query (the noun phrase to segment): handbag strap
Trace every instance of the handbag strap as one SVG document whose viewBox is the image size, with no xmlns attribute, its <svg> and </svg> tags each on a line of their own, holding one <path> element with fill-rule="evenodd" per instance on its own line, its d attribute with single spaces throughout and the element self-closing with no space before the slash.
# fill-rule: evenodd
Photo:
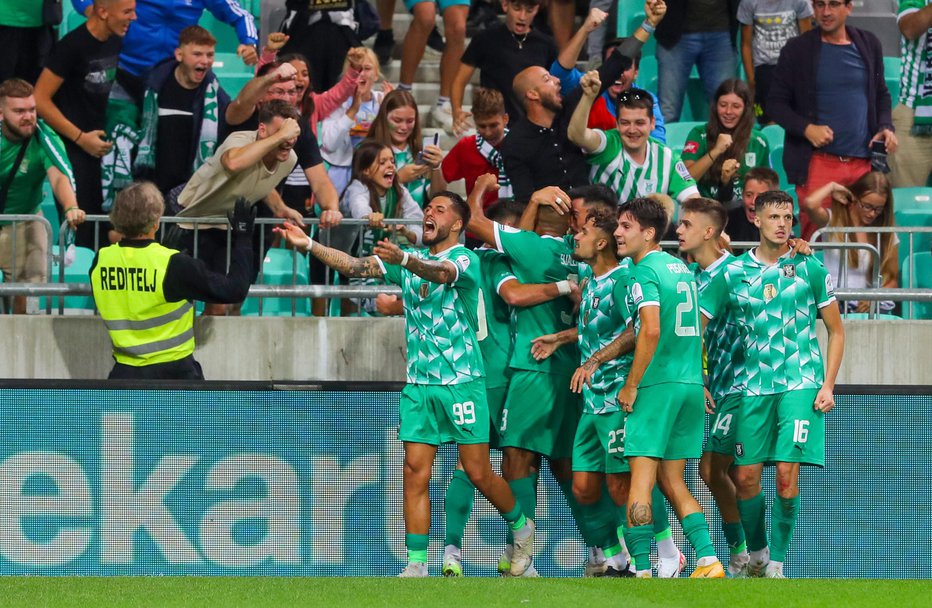
<svg viewBox="0 0 932 608">
<path fill-rule="evenodd" d="M 14 162 L 11 170 L 6 178 L 2 188 L 0 191 L 0 214 L 4 213 L 7 200 L 8 192 L 25 155 L 30 139 L 28 138 L 20 145 L 20 149 Z"/>
</svg>

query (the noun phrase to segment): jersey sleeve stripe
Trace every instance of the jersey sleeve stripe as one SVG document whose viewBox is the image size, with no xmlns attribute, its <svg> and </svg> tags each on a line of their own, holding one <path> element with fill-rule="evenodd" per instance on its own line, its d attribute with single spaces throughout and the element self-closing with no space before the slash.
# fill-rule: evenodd
<svg viewBox="0 0 932 608">
<path fill-rule="evenodd" d="M 387 269 L 384 262 L 379 257 L 375 256 L 373 256 L 375 260 L 378 264 L 384 276 L 385 275 L 387 274 Z"/>
<path fill-rule="evenodd" d="M 699 309 L 701 314 L 705 316 L 705 317 L 709 319 L 713 319 L 714 315 L 712 314 L 705 308 L 700 305 Z"/>
<path fill-rule="evenodd" d="M 697 197 L 701 195 L 696 185 L 690 185 L 682 191 L 680 193 L 677 197 L 678 202 L 683 203 L 688 199 L 695 196 Z"/>
<path fill-rule="evenodd" d="M 827 306 L 836 301 L 836 299 L 834 295 L 832 295 L 826 300 L 817 304 L 817 309 L 821 309 Z"/>
<path fill-rule="evenodd" d="M 501 287 L 506 283 L 512 280 L 517 280 L 516 276 L 512 275 L 507 275 L 498 282 L 496 286 L 496 293 L 500 295 Z"/>
<path fill-rule="evenodd" d="M 897 18 L 897 24 L 904 17 L 908 15 L 919 11 L 921 9 L 915 8 L 908 8 L 898 13 Z"/>
<path fill-rule="evenodd" d="M 498 222 L 493 222 L 493 229 L 495 241 L 495 246 L 497 251 L 501 253 L 505 253 L 504 249 L 503 249 L 500 237 L 500 231 L 502 227 Z"/>
<path fill-rule="evenodd" d="M 637 307 L 638 311 L 646 307 L 660 307 L 659 301 L 646 301 L 646 300 L 639 303 Z"/>
</svg>

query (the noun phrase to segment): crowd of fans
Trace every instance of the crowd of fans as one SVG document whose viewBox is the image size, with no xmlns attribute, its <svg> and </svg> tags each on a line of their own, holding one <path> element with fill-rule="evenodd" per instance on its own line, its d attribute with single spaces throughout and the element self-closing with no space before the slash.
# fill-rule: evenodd
<svg viewBox="0 0 932 608">
<path fill-rule="evenodd" d="M 420 219 L 427 196 L 461 182 L 468 193 L 482 174 L 498 175 L 498 188 L 485 193 L 486 204 L 505 197 L 525 204 L 533 191 L 550 186 L 567 190 L 592 183 L 608 184 L 622 200 L 661 192 L 680 202 L 698 195 L 719 200 L 730 210 L 727 232 L 732 241 L 755 241 L 754 198 L 764 191 L 795 186 L 804 239 L 823 226 L 893 226 L 893 187 L 925 185 L 932 165 L 930 96 L 922 77 L 932 10 L 913 0 L 901 0 L 899 18 L 905 48 L 901 93 L 896 110 L 884 80 L 882 47 L 875 34 L 847 25 L 851 0 L 646 0 L 643 23 L 622 39 L 609 32 L 610 3 L 594 0 L 586 7 L 557 0 L 501 0 L 500 10 L 483 0 L 405 0 L 413 17 L 402 47 L 399 83 L 388 84 L 381 71 L 391 59 L 393 0 L 378 1 L 381 27 L 371 49 L 359 40 L 359 0 L 324 10 L 315 3 L 288 1 L 284 22 L 261 45 L 254 17 L 234 0 L 196 0 L 168 7 L 157 0 L 71 0 L 87 21 L 56 40 L 56 18 L 39 3 L 0 0 L 0 36 L 5 52 L 0 62 L 0 214 L 36 214 L 47 178 L 60 210 L 53 227 L 65 222 L 77 229 L 76 245 L 98 249 L 121 234 L 85 221 L 85 214 L 107 214 L 116 192 L 138 180 L 152 181 L 165 198 L 168 214 L 193 219 L 226 215 L 238 196 L 260 206 L 260 214 L 304 225 L 303 218 L 316 217 L 336 247 L 363 256 L 386 233 L 412 245 L 420 242 L 420 225 L 395 226 L 392 219 Z M 0 226 L 0 263 L 8 281 L 45 282 L 48 242 L 35 222 Z M 257 71 L 232 100 L 213 68 L 218 34 L 197 25 L 205 10 L 237 30 L 239 60 Z M 206 257 L 214 271 L 226 266 L 227 233 L 193 221 L 164 232 L 168 245 Z M 689 76 L 695 65 L 710 107 L 708 123 L 694 127 L 683 141 L 670 141 L 665 127 L 680 120 Z M 412 86 L 426 46 L 441 47 L 439 95 L 427 115 L 420 113 Z M 871 286 L 874 269 L 865 251 L 826 255 L 824 260 L 841 285 Z M 882 286 L 898 286 L 897 238 L 889 234 L 857 233 L 853 240 L 874 244 L 880 250 Z M 656 37 L 657 89 L 637 79 L 649 38 Z M 774 158 L 761 127 L 775 122 L 786 131 L 783 158 Z M 567 7 L 586 16 L 575 33 L 567 27 Z M 339 226 L 344 218 L 367 219 L 366 230 Z M 788 182 L 782 184 L 770 161 L 783 164 Z M 444 41 L 432 29 L 437 15 L 442 16 Z M 479 82 L 468 101 L 465 90 L 477 71 Z M 255 243 L 254 276 L 265 254 Z M 321 268 L 312 280 L 327 280 Z M 264 247 L 276 240 L 268 230 Z M 867 302 L 848 304 L 860 312 Z"/>
</svg>

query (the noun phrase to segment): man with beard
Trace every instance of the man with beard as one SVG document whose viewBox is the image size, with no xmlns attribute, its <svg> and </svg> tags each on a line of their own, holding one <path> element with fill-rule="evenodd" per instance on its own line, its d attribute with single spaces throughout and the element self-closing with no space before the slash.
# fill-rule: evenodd
<svg viewBox="0 0 932 608">
<path fill-rule="evenodd" d="M 509 573 L 519 577 L 530 567 L 533 553 L 534 525 L 524 514 L 507 483 L 492 471 L 489 453 L 489 417 L 482 360 L 477 338 L 480 295 L 480 262 L 476 255 L 458 242 L 470 220 L 470 209 L 459 195 L 445 191 L 435 194 L 424 210 L 423 241 L 428 249 L 403 249 L 386 239 L 374 248 L 375 255 L 360 259 L 313 241 L 292 223 L 276 229 L 291 245 L 307 251 L 344 276 L 381 278 L 402 288 L 406 321 L 407 347 L 407 384 L 401 393 L 399 438 L 404 444 L 404 509 L 408 563 L 400 577 L 426 577 L 431 508 L 428 489 L 438 445 L 445 443 L 457 443 L 462 464 L 468 478 L 510 524 L 515 542 Z"/>
<path fill-rule="evenodd" d="M 560 91 L 560 82 L 543 67 L 532 66 L 519 73 L 513 81 L 514 94 L 524 107 L 525 116 L 514 124 L 501 147 L 506 173 L 512 184 L 514 197 L 521 202 L 529 200 L 533 192 L 547 186 L 555 185 L 565 190 L 588 184 L 590 180 L 585 160 L 577 145 L 568 140 L 567 131 L 571 117 L 582 96 L 582 90 L 577 88 L 564 99 Z M 628 66 L 648 38 L 650 30 L 661 21 L 666 10 L 663 0 L 648 0 L 645 4 L 646 20 L 631 38 L 618 48 L 599 69 L 599 82 L 607 84 L 615 81 Z"/>
<path fill-rule="evenodd" d="M 72 171 L 61 139 L 43 122 L 37 119 L 35 99 L 32 86 L 23 80 L 14 78 L 0 84 L 0 191 L 0 214 L 36 214 L 42 202 L 42 183 L 47 178 L 69 224 L 73 227 L 84 221 L 85 213 L 78 206 L 74 188 Z M 41 283 L 47 281 L 47 232 L 39 221 L 31 221 L 14 224 L 0 225 L 0 266 L 7 281 Z M 23 315 L 26 311 L 26 296 L 15 296 L 12 312 Z M 57 218 L 48 218 L 53 226 L 57 226 Z"/>
</svg>

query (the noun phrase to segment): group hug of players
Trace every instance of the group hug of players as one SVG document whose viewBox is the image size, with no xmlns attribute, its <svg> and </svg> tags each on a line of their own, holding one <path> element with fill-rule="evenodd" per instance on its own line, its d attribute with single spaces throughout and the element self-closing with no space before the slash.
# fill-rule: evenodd
<svg viewBox="0 0 932 608">
<path fill-rule="evenodd" d="M 404 502 L 408 563 L 400 576 L 426 577 L 430 508 L 428 484 L 438 444 L 457 442 L 460 459 L 446 494 L 446 544 L 441 572 L 448 576 L 462 575 L 461 541 L 477 488 L 509 523 L 507 546 L 497 565 L 505 576 L 535 576 L 533 549 L 538 472 L 545 458 L 589 550 L 586 576 L 652 576 L 651 541 L 657 539 L 659 577 L 678 577 L 687 561 L 672 539 L 665 503 L 669 500 L 697 557 L 693 578 L 724 578 L 726 570 L 716 556 L 705 515 L 684 481 L 686 459 L 701 457 L 700 470 L 717 503 L 730 553 L 728 575 L 783 578 L 783 564 L 799 514 L 799 465 L 824 465 L 824 415 L 834 406 L 833 387 L 844 349 L 844 331 L 829 275 L 820 262 L 805 253 L 805 243 L 792 244 L 793 200 L 781 190 L 764 193 L 755 201 L 761 244 L 737 258 L 721 248 L 727 215 L 719 202 L 695 197 L 681 204 L 676 232 L 682 253 L 692 264 L 660 250 L 659 241 L 668 229 L 671 214 L 656 199 L 638 198 L 619 204 L 611 190 L 595 184 L 567 194 L 555 187 L 538 190 L 525 208 L 503 200 L 483 212 L 481 197 L 497 180 L 491 175 L 480 177 L 467 203 L 450 191 L 436 194 L 425 208 L 423 239 L 426 249 L 402 249 L 388 239 L 378 243 L 371 257 L 359 259 L 316 243 L 292 225 L 281 230 L 286 239 L 347 276 L 382 278 L 402 288 L 408 347 L 408 383 L 401 395 L 399 437 L 405 445 Z M 768 538 L 761 475 L 764 464 L 775 464 L 777 491 Z M 821 316 L 829 333 L 825 365 L 815 334 L 816 317 Z M 488 445 L 503 451 L 502 476 L 492 472 Z M 458 242 L 466 228 L 486 245 L 471 251 Z M 706 412 L 711 422 L 705 448 Z"/>
</svg>

